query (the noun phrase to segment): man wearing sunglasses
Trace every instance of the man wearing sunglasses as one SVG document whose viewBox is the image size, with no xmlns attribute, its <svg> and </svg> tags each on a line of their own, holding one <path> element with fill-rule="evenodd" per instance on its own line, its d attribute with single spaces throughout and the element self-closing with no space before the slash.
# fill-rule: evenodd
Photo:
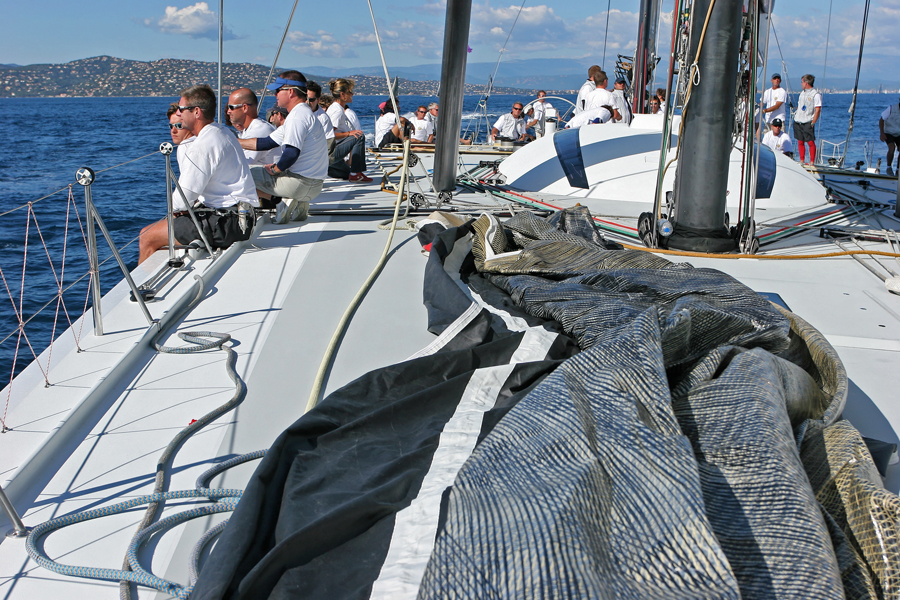
<svg viewBox="0 0 900 600">
<path fill-rule="evenodd" d="M 179 166 L 181 173 L 178 181 L 188 203 L 204 209 L 197 212 L 197 218 L 207 240 L 213 248 L 226 248 L 236 241 L 249 239 L 252 228 L 243 223 L 235 210 L 228 210 L 243 202 L 258 208 L 259 203 L 247 161 L 234 135 L 223 126 L 214 122 L 216 111 L 216 94 L 207 84 L 188 88 L 182 91 L 176 113 L 181 118 L 183 127 L 197 137 L 190 145 L 190 153 L 179 153 Z M 165 219 L 142 229 L 140 236 L 139 264 L 159 249 L 168 244 L 168 227 Z M 177 214 L 174 223 L 174 233 L 177 243 L 187 245 L 201 238 L 192 219 L 186 214 Z M 180 194 L 174 196 L 174 211 L 182 213 L 188 209 Z"/>
<path fill-rule="evenodd" d="M 276 206 L 275 224 L 286 224 L 289 220 L 302 221 L 308 217 L 309 202 L 319 195 L 328 169 L 328 156 L 324 130 L 307 103 L 307 80 L 299 71 L 289 70 L 281 73 L 267 88 L 275 92 L 276 103 L 289 111 L 285 123 L 268 137 L 241 139 L 240 146 L 247 150 L 268 150 L 281 145 L 282 153 L 280 159 L 275 163 L 252 167 L 251 172 L 258 192 L 262 198 L 282 197 Z"/>
<path fill-rule="evenodd" d="M 227 114 L 240 139 L 260 138 L 267 137 L 275 130 L 275 126 L 260 118 L 258 112 L 258 99 L 255 93 L 248 88 L 237 88 L 229 97 L 227 108 Z M 281 148 L 277 147 L 266 151 L 243 150 L 250 165 L 262 165 L 277 162 L 281 155 Z"/>
<path fill-rule="evenodd" d="M 410 139 L 415 142 L 432 144 L 434 139 L 433 123 L 427 117 L 427 110 L 426 106 L 422 105 L 417 108 L 415 117 L 409 121 L 413 125 L 410 135 Z"/>
<path fill-rule="evenodd" d="M 495 122 L 491 132 L 491 139 L 494 141 L 525 141 L 526 137 L 525 120 L 523 116 L 523 104 L 517 101 L 513 106 L 511 112 L 503 115 Z"/>
<path fill-rule="evenodd" d="M 322 90 L 320 85 L 313 81 L 307 81 L 307 97 L 310 108 L 317 119 L 322 125 L 325 132 L 326 143 L 328 152 L 330 156 L 335 144 L 336 139 L 332 122 L 325 109 L 319 105 Z"/>
</svg>

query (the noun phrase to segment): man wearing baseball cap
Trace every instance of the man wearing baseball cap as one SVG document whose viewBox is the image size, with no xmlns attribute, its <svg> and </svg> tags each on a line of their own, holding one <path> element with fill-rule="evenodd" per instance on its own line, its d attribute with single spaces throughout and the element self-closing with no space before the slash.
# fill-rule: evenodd
<svg viewBox="0 0 900 600">
<path fill-rule="evenodd" d="M 773 118 L 770 124 L 771 130 L 767 132 L 763 138 L 762 143 L 768 146 L 774 151 L 782 153 L 792 157 L 793 153 L 792 141 L 787 133 L 783 131 L 783 121 L 779 118 Z"/>
<path fill-rule="evenodd" d="M 280 146 L 282 150 L 281 158 L 275 163 L 250 168 L 259 196 L 263 198 L 278 197 L 283 198 L 276 206 L 275 224 L 285 224 L 288 220 L 301 221 L 308 217 L 309 202 L 319 195 L 328 170 L 328 155 L 324 129 L 308 105 L 306 79 L 300 72 L 291 70 L 280 74 L 267 88 L 274 91 L 277 105 L 287 109 L 288 114 L 283 126 L 277 129 L 268 137 L 240 139 L 241 147 L 247 150 L 266 150 Z"/>
<path fill-rule="evenodd" d="M 623 77 L 618 77 L 614 83 L 614 89 L 612 93 L 615 103 L 615 107 L 618 109 L 620 117 L 616 122 L 623 123 L 630 126 L 632 119 L 632 112 L 628 102 L 625 96 L 625 92 L 627 88 L 627 80 Z"/>
<path fill-rule="evenodd" d="M 781 77 L 779 73 L 772 74 L 772 87 L 764 92 L 763 99 L 764 104 L 765 122 L 770 125 L 776 119 L 780 119 L 783 123 L 786 118 L 786 110 L 785 103 L 787 100 L 787 93 L 781 86 Z"/>
</svg>

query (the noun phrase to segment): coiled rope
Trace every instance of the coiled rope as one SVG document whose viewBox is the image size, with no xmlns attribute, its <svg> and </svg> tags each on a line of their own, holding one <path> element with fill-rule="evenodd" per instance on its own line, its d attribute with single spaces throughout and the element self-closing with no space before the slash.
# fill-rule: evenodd
<svg viewBox="0 0 900 600">
<path fill-rule="evenodd" d="M 179 347 L 165 346 L 158 342 L 166 332 L 159 332 L 151 342 L 158 352 L 173 354 L 189 354 L 215 349 L 226 352 L 226 371 L 235 385 L 235 393 L 227 402 L 209 412 L 180 431 L 169 443 L 157 461 L 153 493 L 106 507 L 75 513 L 47 521 L 31 530 L 26 541 L 26 551 L 33 560 L 43 568 L 59 574 L 83 578 L 120 582 L 120 598 L 131 598 L 131 583 L 153 588 L 179 598 L 189 598 L 197 579 L 199 559 L 204 547 L 224 529 L 227 520 L 205 533 L 195 545 L 190 557 L 190 583 L 186 586 L 155 576 L 141 566 L 138 556 L 141 546 L 153 534 L 198 517 L 234 510 L 243 491 L 235 489 L 209 489 L 208 482 L 215 476 L 234 466 L 264 457 L 267 450 L 261 450 L 232 458 L 209 469 L 198 477 L 195 489 L 189 490 L 165 491 L 171 462 L 180 447 L 187 438 L 239 404 L 246 395 L 247 387 L 235 370 L 237 354 L 225 344 L 231 340 L 231 335 L 208 331 L 178 332 L 178 337 L 192 345 Z M 40 542 L 42 537 L 61 528 L 101 517 L 118 514 L 143 505 L 148 506 L 140 524 L 128 547 L 122 570 L 65 565 L 50 559 L 45 553 Z M 214 503 L 179 512 L 154 523 L 166 499 L 206 498 Z M 195 274 L 197 292 L 192 300 L 170 320 L 175 324 L 204 297 L 205 286 L 202 277 Z"/>
</svg>

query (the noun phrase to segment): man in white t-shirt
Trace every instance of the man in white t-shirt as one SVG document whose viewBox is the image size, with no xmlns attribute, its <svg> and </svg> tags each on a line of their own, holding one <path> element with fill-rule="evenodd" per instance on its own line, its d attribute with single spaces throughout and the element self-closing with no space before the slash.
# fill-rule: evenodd
<svg viewBox="0 0 900 600">
<path fill-rule="evenodd" d="M 322 125 L 325 132 L 326 143 L 329 155 L 333 149 L 335 142 L 335 136 L 332 122 L 327 114 L 326 110 L 319 105 L 322 90 L 320 85 L 316 82 L 312 81 L 307 81 L 307 96 L 308 104 L 313 113 Z"/>
<path fill-rule="evenodd" d="M 618 120 L 622 118 L 616 107 L 616 101 L 612 93 L 607 90 L 608 78 L 605 72 L 601 70 L 593 76 L 596 87 L 596 89 L 588 95 L 585 105 L 585 110 L 596 109 L 594 108 L 605 107 L 612 113 L 614 119 Z"/>
<path fill-rule="evenodd" d="M 531 120 L 526 124 L 526 128 L 534 127 L 535 137 L 539 138 L 543 137 L 545 131 L 546 115 L 546 108 L 553 108 L 545 99 L 547 91 L 541 90 L 537 92 L 537 99 L 527 113 Z"/>
<path fill-rule="evenodd" d="M 798 99 L 798 106 L 794 116 L 794 138 L 797 143 L 799 155 L 801 163 L 808 164 L 805 157 L 806 146 L 809 145 L 810 163 L 814 163 L 816 154 L 815 133 L 815 125 L 821 114 L 822 106 L 822 96 L 814 87 L 815 77 L 811 74 L 802 75 L 801 82 L 802 89 Z"/>
<path fill-rule="evenodd" d="M 425 105 L 420 105 L 417 109 L 415 117 L 409 121 L 412 126 L 410 133 L 410 138 L 412 142 L 427 143 L 433 143 L 434 135 L 432 122 L 427 117 L 428 110 Z"/>
<path fill-rule="evenodd" d="M 260 206 L 248 164 L 234 135 L 223 126 L 214 122 L 216 111 L 216 94 L 207 84 L 185 89 L 181 94 L 177 112 L 183 124 L 196 138 L 191 144 L 190 153 L 179 153 L 179 186 L 190 204 L 200 203 L 196 215 L 207 241 L 215 248 L 226 248 L 236 241 L 249 239 L 253 223 L 241 218 L 236 210 L 224 211 L 241 203 L 256 207 Z M 139 241 L 139 263 L 143 262 L 159 249 L 168 244 L 168 221 L 164 219 L 142 229 Z M 191 217 L 180 213 L 188 209 L 179 193 L 175 195 L 173 206 L 176 216 L 174 223 L 174 237 L 178 243 L 186 245 L 201 238 Z"/>
<path fill-rule="evenodd" d="M 765 120 L 766 124 L 771 124 L 775 119 L 779 119 L 783 122 L 787 119 L 786 112 L 787 93 L 785 89 L 781 88 L 781 77 L 779 73 L 774 73 L 771 80 L 772 87 L 764 92 L 763 97 Z"/>
<path fill-rule="evenodd" d="M 788 134 L 783 131 L 783 121 L 778 118 L 771 120 L 771 129 L 763 137 L 762 143 L 768 146 L 774 151 L 781 152 L 789 156 L 793 157 L 793 147 L 792 142 Z"/>
<path fill-rule="evenodd" d="M 623 77 L 618 77 L 614 83 L 614 89 L 612 93 L 614 99 L 616 103 L 615 105 L 621 118 L 616 121 L 630 125 L 633 117 L 632 112 L 626 97 L 625 93 L 627 86 L 627 80 Z"/>
<path fill-rule="evenodd" d="M 569 120 L 566 126 L 567 129 L 577 129 L 590 124 L 599 124 L 606 123 L 611 119 L 612 114 L 607 107 L 598 107 L 583 111 Z"/>
<path fill-rule="evenodd" d="M 288 220 L 301 221 L 308 217 L 309 202 L 319 195 L 328 170 L 328 155 L 324 129 L 308 105 L 306 79 L 299 71 L 289 70 L 280 74 L 267 88 L 275 92 L 276 102 L 288 110 L 288 115 L 283 126 L 277 129 L 270 137 L 240 140 L 242 148 L 253 150 L 264 150 L 280 145 L 283 153 L 277 163 L 252 167 L 251 172 L 259 194 L 264 197 L 278 197 L 282 199 L 276 206 L 275 224 L 285 224 Z"/>
<path fill-rule="evenodd" d="M 525 125 L 525 120 L 522 116 L 524 106 L 519 102 L 515 102 L 510 113 L 503 114 L 495 123 L 491 132 L 491 137 L 492 141 L 525 141 L 527 137 Z"/>
<path fill-rule="evenodd" d="M 594 81 L 594 76 L 602 71 L 601 67 L 597 65 L 592 65 L 588 71 L 588 80 L 580 87 L 575 104 L 574 115 L 579 113 L 587 108 L 586 103 L 587 97 L 596 89 L 596 85 Z"/>
<path fill-rule="evenodd" d="M 267 137 L 275 130 L 275 126 L 258 117 L 258 99 L 255 93 L 248 88 L 238 88 L 229 97 L 226 112 L 232 125 L 238 133 L 238 138 L 243 139 Z M 281 147 L 266 151 L 256 151 L 244 150 L 244 154 L 247 158 L 250 165 L 262 165 L 275 162 L 280 158 Z"/>
</svg>

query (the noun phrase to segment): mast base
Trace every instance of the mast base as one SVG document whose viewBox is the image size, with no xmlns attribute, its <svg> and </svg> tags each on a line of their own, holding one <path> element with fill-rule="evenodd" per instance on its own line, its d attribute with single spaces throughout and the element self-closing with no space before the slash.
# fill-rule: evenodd
<svg viewBox="0 0 900 600">
<path fill-rule="evenodd" d="M 671 249 L 708 253 L 725 253 L 734 252 L 738 247 L 736 241 L 725 227 L 714 229 L 694 229 L 675 223 L 673 232 L 668 238 L 662 238 L 666 248 Z"/>
</svg>

